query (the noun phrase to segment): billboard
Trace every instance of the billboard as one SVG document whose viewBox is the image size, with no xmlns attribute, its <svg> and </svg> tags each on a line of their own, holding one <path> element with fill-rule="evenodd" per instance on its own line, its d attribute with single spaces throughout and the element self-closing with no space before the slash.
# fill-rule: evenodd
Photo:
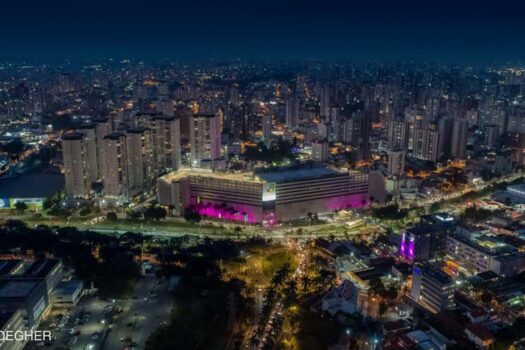
<svg viewBox="0 0 525 350">
<path fill-rule="evenodd" d="M 44 200 L 45 202 L 45 198 L 40 198 L 36 197 L 34 198 L 0 198 L 0 209 L 10 209 L 15 208 L 15 204 L 18 202 L 22 202 L 26 204 L 28 207 L 33 208 L 41 208 L 43 205 Z"/>
<path fill-rule="evenodd" d="M 276 183 L 274 182 L 263 183 L 262 198 L 263 203 L 264 202 L 269 201 L 274 201 L 276 198 Z"/>
<path fill-rule="evenodd" d="M 10 200 L 7 198 L 0 198 L 0 209 L 6 209 L 10 208 Z"/>
</svg>

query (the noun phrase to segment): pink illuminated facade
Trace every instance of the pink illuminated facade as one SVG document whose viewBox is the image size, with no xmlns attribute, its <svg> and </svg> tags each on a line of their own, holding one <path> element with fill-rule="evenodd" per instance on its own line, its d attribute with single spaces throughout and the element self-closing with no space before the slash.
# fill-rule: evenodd
<svg viewBox="0 0 525 350">
<path fill-rule="evenodd" d="M 415 245 L 414 240 L 415 242 L 415 237 L 411 235 L 407 235 L 406 233 L 402 233 L 402 236 L 399 250 L 400 256 L 412 261 L 414 260 L 414 253 Z"/>
<path fill-rule="evenodd" d="M 326 168 L 314 168 L 310 169 L 296 169 L 250 174 L 230 174 L 188 170 L 178 171 L 159 178 L 157 187 L 159 203 L 163 205 L 173 205 L 180 214 L 187 207 L 205 217 L 249 224 L 262 224 L 266 226 L 303 217 L 309 213 L 323 213 L 341 209 L 359 208 L 368 204 L 368 179 L 366 174 L 342 172 Z"/>
</svg>

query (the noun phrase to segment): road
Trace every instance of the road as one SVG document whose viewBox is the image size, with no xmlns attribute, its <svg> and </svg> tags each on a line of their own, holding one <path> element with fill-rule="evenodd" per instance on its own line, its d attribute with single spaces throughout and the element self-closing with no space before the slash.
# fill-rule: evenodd
<svg viewBox="0 0 525 350">
<path fill-rule="evenodd" d="M 112 350 L 124 348 L 125 345 L 122 339 L 129 337 L 132 341 L 134 349 L 143 349 L 146 341 L 149 335 L 164 322 L 169 322 L 169 317 L 172 309 L 173 297 L 168 291 L 168 281 L 163 281 L 160 285 L 155 276 L 151 274 L 139 280 L 136 285 L 133 299 L 127 300 L 117 300 L 116 305 L 124 310 L 115 320 L 108 335 L 103 344 L 102 349 Z"/>
<path fill-rule="evenodd" d="M 273 337 L 272 333 L 276 319 L 282 316 L 283 306 L 281 300 L 277 300 L 274 305 L 266 322 L 263 328 L 264 332 L 257 347 L 258 350 L 262 350 L 265 346 L 268 341 Z M 298 279 L 302 274 L 305 268 L 308 256 L 305 249 L 303 244 L 296 242 L 289 241 L 289 244 L 296 245 L 296 249 L 298 252 L 300 259 L 297 268 L 293 272 L 290 279 Z M 244 348 L 250 348 L 248 344 Z"/>
</svg>

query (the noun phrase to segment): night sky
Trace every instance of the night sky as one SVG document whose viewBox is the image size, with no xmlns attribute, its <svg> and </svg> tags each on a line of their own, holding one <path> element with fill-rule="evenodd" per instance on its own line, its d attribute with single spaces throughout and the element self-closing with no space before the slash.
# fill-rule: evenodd
<svg viewBox="0 0 525 350">
<path fill-rule="evenodd" d="M 274 1 L 203 0 L 183 1 L 151 0 L 147 1 L 81 0 L 60 1 L 52 0 L 19 1 L 4 0 L 0 6 L 0 58 L 48 58 L 119 57 L 152 58 L 168 57 L 183 60 L 233 59 L 238 58 L 269 60 L 337 59 L 357 60 L 404 60 L 462 62 L 525 61 L 525 1 L 492 1 L 491 5 L 472 1 L 394 1 L 340 1 L 332 0 Z"/>
</svg>

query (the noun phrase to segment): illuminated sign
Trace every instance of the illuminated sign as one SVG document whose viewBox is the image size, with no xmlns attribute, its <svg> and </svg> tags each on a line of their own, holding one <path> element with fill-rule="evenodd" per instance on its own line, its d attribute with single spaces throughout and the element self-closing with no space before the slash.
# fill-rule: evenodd
<svg viewBox="0 0 525 350">
<path fill-rule="evenodd" d="M 0 208 L 4 208 L 5 209 L 10 208 L 10 200 L 7 198 L 0 198 Z"/>
<path fill-rule="evenodd" d="M 276 183 L 274 182 L 271 182 L 263 184 L 262 199 L 263 202 L 270 201 L 272 201 L 276 199 Z"/>
</svg>

